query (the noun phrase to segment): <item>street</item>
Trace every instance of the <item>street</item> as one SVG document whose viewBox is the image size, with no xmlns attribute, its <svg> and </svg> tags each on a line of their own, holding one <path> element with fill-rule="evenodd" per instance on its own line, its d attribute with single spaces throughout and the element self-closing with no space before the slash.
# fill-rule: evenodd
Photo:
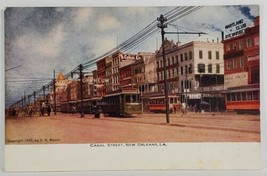
<svg viewBox="0 0 267 176">
<path fill-rule="evenodd" d="M 202 114 L 191 112 L 183 117 L 181 113 L 174 114 L 170 114 L 170 123 L 167 125 L 165 114 L 145 114 L 122 118 L 105 116 L 101 114 L 101 118 L 96 118 L 91 114 L 85 114 L 85 118 L 80 118 L 80 113 L 68 114 L 58 113 L 54 115 L 42 117 L 39 116 L 27 117 L 7 118 L 5 124 L 6 140 L 6 144 L 57 144 L 102 143 L 121 143 L 144 142 L 260 142 L 260 124 L 259 115 L 242 115 L 222 113 L 215 114 L 207 113 Z"/>
</svg>

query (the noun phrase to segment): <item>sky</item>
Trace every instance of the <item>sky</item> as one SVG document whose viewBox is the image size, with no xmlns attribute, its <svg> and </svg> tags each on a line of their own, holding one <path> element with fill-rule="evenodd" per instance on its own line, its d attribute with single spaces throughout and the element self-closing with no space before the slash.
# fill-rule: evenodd
<svg viewBox="0 0 267 176">
<path fill-rule="evenodd" d="M 21 99 L 24 94 L 27 96 L 40 88 L 52 79 L 53 75 L 53 71 L 67 73 L 80 64 L 85 63 L 105 53 L 131 37 L 144 28 L 162 14 L 165 14 L 176 7 L 169 7 L 97 7 L 93 8 L 63 7 L 41 7 L 37 8 L 29 7 L 14 7 L 6 8 L 4 15 L 5 60 L 5 104 L 7 106 Z M 193 41 L 221 40 L 221 32 L 225 26 L 231 23 L 242 19 L 250 26 L 254 17 L 259 15 L 259 6 L 241 6 L 206 6 L 172 23 L 188 31 L 204 32 L 208 35 L 179 35 L 179 40 L 182 44 Z M 128 51 L 132 53 L 143 52 L 153 52 L 160 47 L 161 41 L 160 33 L 156 33 L 145 42 L 138 47 L 137 46 Z M 177 43 L 178 35 L 166 35 L 167 37 Z M 169 25 L 166 31 L 177 31 L 177 29 Z"/>
</svg>

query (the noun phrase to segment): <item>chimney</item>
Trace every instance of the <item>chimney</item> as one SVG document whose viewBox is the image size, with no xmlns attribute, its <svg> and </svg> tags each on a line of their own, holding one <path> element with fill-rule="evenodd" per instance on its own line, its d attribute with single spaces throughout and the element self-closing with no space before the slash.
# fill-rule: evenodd
<svg viewBox="0 0 267 176">
<path fill-rule="evenodd" d="M 224 41 L 224 32 L 222 30 L 221 35 L 222 40 L 220 41 Z"/>
</svg>

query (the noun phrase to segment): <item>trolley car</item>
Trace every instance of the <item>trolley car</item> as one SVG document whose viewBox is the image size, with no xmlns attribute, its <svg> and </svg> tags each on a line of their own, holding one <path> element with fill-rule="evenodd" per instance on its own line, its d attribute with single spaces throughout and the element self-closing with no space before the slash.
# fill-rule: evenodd
<svg viewBox="0 0 267 176">
<path fill-rule="evenodd" d="M 82 107 L 81 104 L 81 100 L 77 100 L 79 101 L 70 101 L 61 103 L 60 108 L 62 113 L 70 113 L 81 112 Z M 101 102 L 101 97 L 99 97 L 95 98 L 87 99 L 83 100 L 83 112 L 86 114 L 93 114 L 95 110 L 95 106 Z"/>
<path fill-rule="evenodd" d="M 226 95 L 226 109 L 229 111 L 235 111 L 239 113 L 259 113 L 260 111 L 260 98 L 258 89 L 253 91 L 234 92 L 228 93 Z"/>
<path fill-rule="evenodd" d="M 166 111 L 165 96 L 154 96 L 156 97 L 152 97 L 149 99 L 148 110 L 151 112 L 164 112 Z M 178 99 L 178 96 L 174 95 L 169 95 L 168 99 L 169 107 L 169 112 L 174 112 L 174 113 L 180 109 L 180 103 Z"/>
<path fill-rule="evenodd" d="M 140 94 L 136 93 L 128 92 L 120 92 L 122 93 L 117 93 L 109 95 L 104 96 L 101 105 L 102 112 L 111 116 L 128 116 L 134 114 L 138 114 L 142 113 L 142 109 L 140 99 Z"/>
</svg>

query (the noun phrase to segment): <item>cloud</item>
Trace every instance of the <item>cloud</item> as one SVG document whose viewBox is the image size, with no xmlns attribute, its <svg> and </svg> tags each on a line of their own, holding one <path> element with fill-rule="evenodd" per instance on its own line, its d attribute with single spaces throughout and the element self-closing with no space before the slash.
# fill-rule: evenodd
<svg viewBox="0 0 267 176">
<path fill-rule="evenodd" d="M 133 15 L 140 14 L 140 15 L 149 13 L 156 12 L 157 10 L 157 8 L 141 7 L 131 7 L 127 8 L 124 8 L 124 13 L 133 14 Z"/>
<path fill-rule="evenodd" d="M 109 16 L 105 15 L 107 16 L 100 16 L 98 20 L 98 24 L 97 24 L 99 29 L 102 31 L 107 30 L 112 30 L 118 28 L 120 26 L 120 22 L 114 17 L 113 16 Z"/>
<path fill-rule="evenodd" d="M 93 9 L 89 8 L 78 8 L 78 9 L 75 14 L 73 20 L 76 24 L 76 25 L 83 26 L 92 18 L 93 14 Z"/>
<path fill-rule="evenodd" d="M 57 57 L 61 49 L 63 43 L 65 39 L 66 34 L 64 31 L 64 26 L 63 24 L 59 24 L 53 28 L 48 35 L 45 35 L 34 47 L 35 52 L 45 57 Z"/>
<path fill-rule="evenodd" d="M 117 39 L 116 36 L 110 36 L 106 37 L 98 38 L 95 43 L 92 49 L 92 51 L 96 54 L 94 55 L 99 56 L 116 47 L 116 43 Z"/>
</svg>

